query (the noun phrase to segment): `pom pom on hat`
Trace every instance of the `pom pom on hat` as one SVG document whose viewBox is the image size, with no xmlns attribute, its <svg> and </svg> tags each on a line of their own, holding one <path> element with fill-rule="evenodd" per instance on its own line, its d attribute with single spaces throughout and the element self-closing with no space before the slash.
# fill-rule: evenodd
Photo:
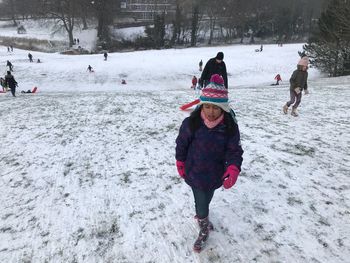
<svg viewBox="0 0 350 263">
<path fill-rule="evenodd" d="M 224 81 L 222 77 L 218 74 L 215 74 L 211 76 L 210 81 L 211 82 L 213 82 L 220 85 L 224 85 Z"/>
<path fill-rule="evenodd" d="M 224 56 L 224 53 L 222 52 L 218 52 L 215 58 L 219 60 L 223 60 Z"/>
<path fill-rule="evenodd" d="M 306 56 L 303 57 L 299 60 L 298 65 L 304 66 L 308 66 L 309 62 L 309 58 Z"/>
<path fill-rule="evenodd" d="M 227 112 L 230 112 L 230 107 L 228 101 L 228 92 L 224 85 L 224 81 L 222 77 L 217 74 L 215 74 L 211 76 L 209 84 L 206 87 L 202 89 L 200 97 L 200 101 L 199 105 L 204 104 L 211 104 L 215 105 L 219 107 L 223 110 Z"/>
</svg>

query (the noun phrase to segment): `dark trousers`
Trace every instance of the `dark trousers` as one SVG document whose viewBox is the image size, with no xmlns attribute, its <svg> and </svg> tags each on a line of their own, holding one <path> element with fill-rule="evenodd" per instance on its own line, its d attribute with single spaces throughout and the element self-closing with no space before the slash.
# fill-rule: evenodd
<svg viewBox="0 0 350 263">
<path fill-rule="evenodd" d="M 212 199 L 215 190 L 205 191 L 192 187 L 192 189 L 194 197 L 196 213 L 196 214 L 200 220 L 201 219 L 208 217 L 209 213 L 209 205 Z"/>
<path fill-rule="evenodd" d="M 296 109 L 299 105 L 301 101 L 302 96 L 302 92 L 301 91 L 298 95 L 295 91 L 291 90 L 290 91 L 290 101 L 287 102 L 287 105 L 288 107 L 294 103 L 293 108 L 294 109 Z"/>
<path fill-rule="evenodd" d="M 16 89 L 15 87 L 12 87 L 11 90 L 12 95 L 15 97 L 15 93 Z"/>
</svg>

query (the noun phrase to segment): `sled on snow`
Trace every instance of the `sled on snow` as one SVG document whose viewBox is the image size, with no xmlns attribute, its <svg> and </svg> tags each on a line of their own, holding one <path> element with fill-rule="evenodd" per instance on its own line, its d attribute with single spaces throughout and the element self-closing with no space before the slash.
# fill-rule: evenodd
<svg viewBox="0 0 350 263">
<path fill-rule="evenodd" d="M 189 103 L 185 104 L 181 106 L 180 105 L 180 110 L 185 110 L 193 106 L 198 104 L 200 101 L 201 100 L 197 99 Z"/>
<path fill-rule="evenodd" d="M 35 87 L 31 90 L 23 91 L 22 89 L 21 93 L 36 93 L 37 91 L 37 87 Z"/>
</svg>

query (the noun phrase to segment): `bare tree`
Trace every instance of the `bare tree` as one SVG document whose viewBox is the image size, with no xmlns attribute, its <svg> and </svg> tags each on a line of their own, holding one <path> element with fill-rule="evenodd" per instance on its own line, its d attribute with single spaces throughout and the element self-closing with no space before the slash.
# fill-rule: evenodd
<svg viewBox="0 0 350 263">
<path fill-rule="evenodd" d="M 54 1 L 47 4 L 47 9 L 48 7 L 47 13 L 50 17 L 55 19 L 58 23 L 62 23 L 63 28 L 64 27 L 68 34 L 69 44 L 70 47 L 72 47 L 74 43 L 73 38 L 73 32 L 75 25 L 76 16 L 78 4 L 77 6 L 77 0 L 51 0 Z"/>
</svg>

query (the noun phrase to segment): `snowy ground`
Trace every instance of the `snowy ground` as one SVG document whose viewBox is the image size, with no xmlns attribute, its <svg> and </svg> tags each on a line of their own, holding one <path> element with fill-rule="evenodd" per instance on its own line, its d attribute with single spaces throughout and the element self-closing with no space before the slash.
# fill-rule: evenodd
<svg viewBox="0 0 350 263">
<path fill-rule="evenodd" d="M 349 78 L 322 79 L 316 71 L 311 70 L 309 83 L 311 94 L 303 97 L 298 118 L 282 114 L 281 108 L 288 98 L 288 86 L 271 87 L 275 73 L 281 73 L 283 81 L 288 79 L 297 62 L 296 51 L 301 49 L 301 44 L 282 47 L 266 46 L 264 52 L 255 55 L 253 46 L 239 46 L 223 47 L 230 75 L 229 79 L 231 104 L 237 114 L 245 153 L 241 176 L 234 188 L 228 190 L 218 189 L 212 201 L 210 216 L 215 228 L 210 237 L 206 249 L 200 254 L 192 253 L 192 246 L 198 231 L 194 217 L 193 197 L 190 188 L 178 177 L 174 163 L 175 139 L 182 120 L 189 113 L 179 111 L 178 106 L 195 98 L 189 87 L 192 74 L 197 74 L 198 57 L 206 60 L 217 53 L 217 48 L 153 51 L 118 54 L 111 54 L 108 61 L 103 61 L 101 56 L 64 56 L 56 54 L 34 53 L 34 57 L 42 57 L 44 64 L 27 63 L 25 51 L 15 50 L 14 54 L 7 54 L 1 47 L 1 65 L 9 58 L 15 65 L 15 76 L 20 84 L 19 90 L 39 86 L 39 93 L 21 95 L 14 99 L 8 94 L 0 94 L 1 117 L 0 124 L 1 147 L 0 152 L 0 257 L 3 262 L 283 262 L 348 262 L 350 255 L 350 199 L 349 175 L 350 167 L 350 123 L 349 118 L 350 102 Z M 85 72 L 88 63 L 96 69 L 95 74 Z M 128 85 L 120 85 L 120 78 L 126 78 Z"/>
</svg>

